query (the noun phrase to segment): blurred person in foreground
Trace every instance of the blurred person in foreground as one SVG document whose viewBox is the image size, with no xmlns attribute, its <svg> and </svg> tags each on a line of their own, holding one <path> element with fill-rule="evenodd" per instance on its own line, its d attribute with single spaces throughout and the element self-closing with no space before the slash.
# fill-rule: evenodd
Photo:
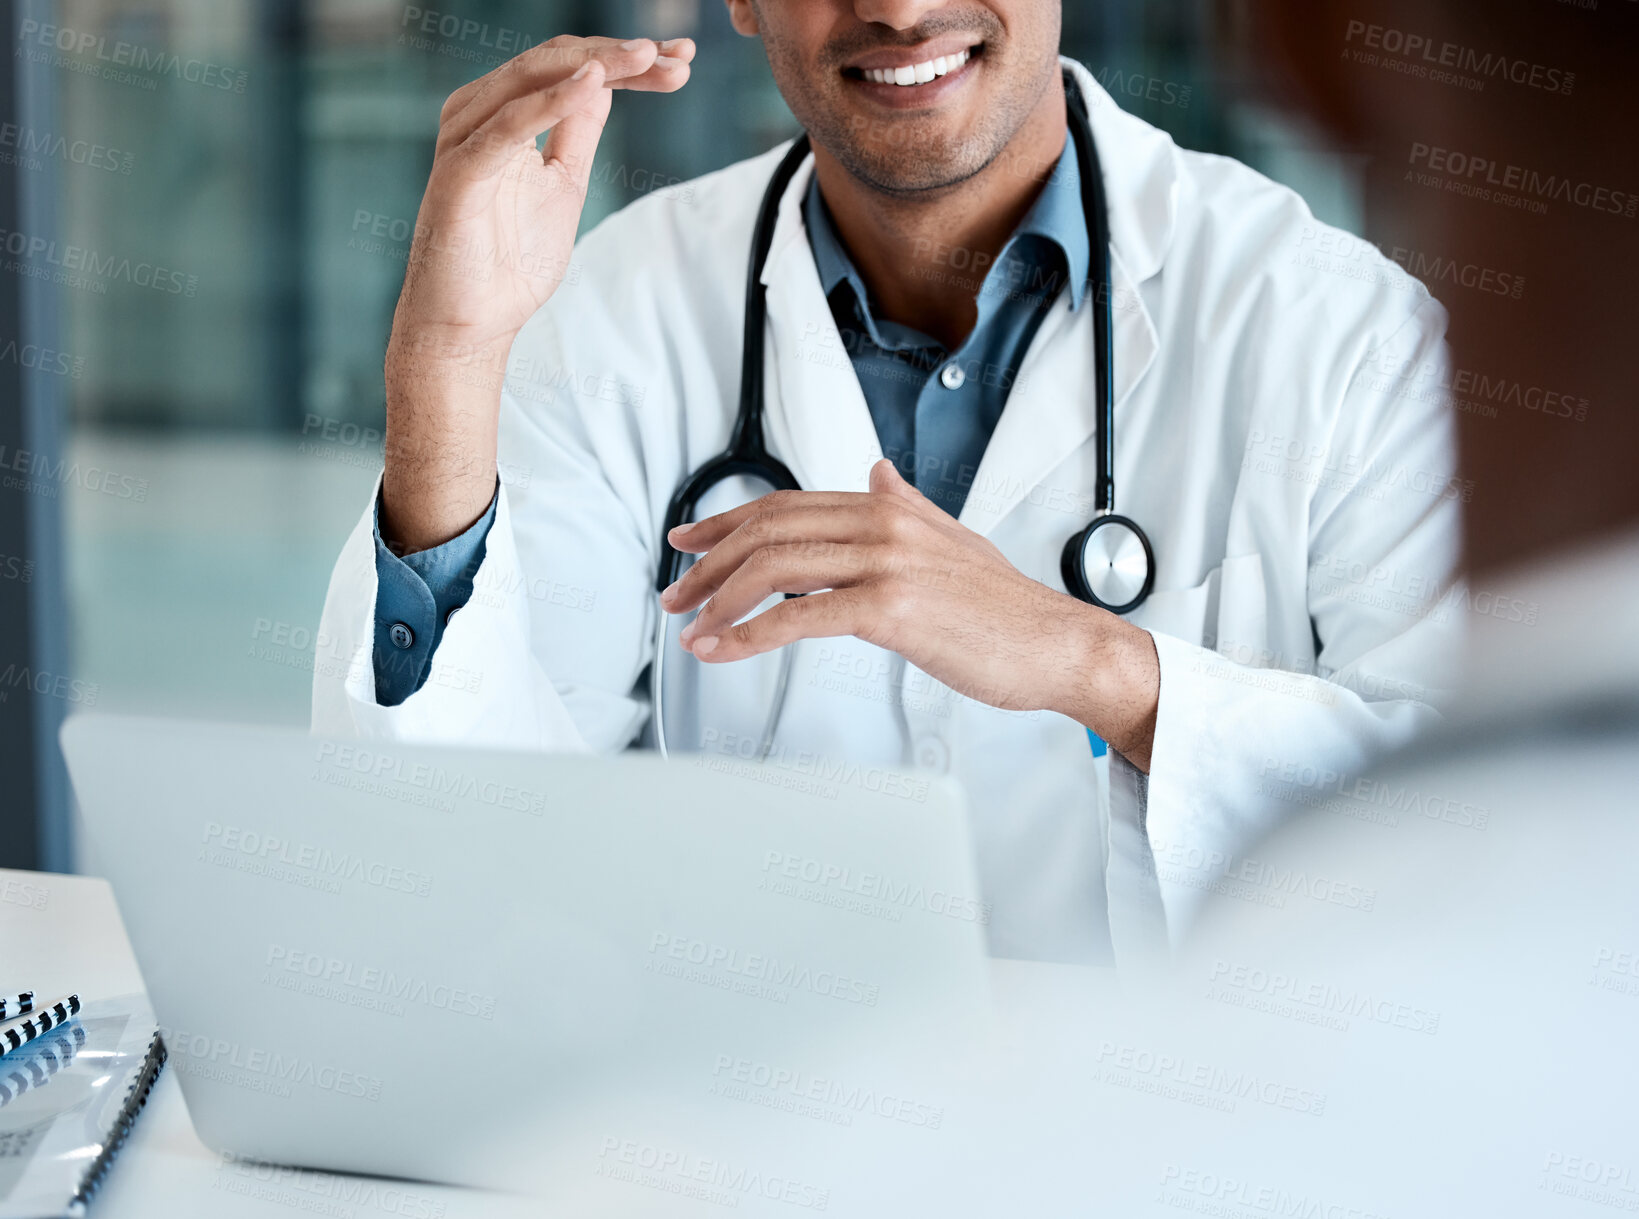
<svg viewBox="0 0 1639 1219">
<path fill-rule="evenodd" d="M 1189 989 L 1206 997 L 1215 1037 L 1328 1095 L 1326 1150 L 1303 1168 L 1391 1213 L 1582 1215 L 1639 1212 L 1639 1155 L 1633 1106 L 1639 1084 L 1639 890 L 1632 879 L 1639 850 L 1639 487 L 1633 338 L 1639 322 L 1631 280 L 1639 268 L 1637 4 L 1273 1 L 1259 5 L 1244 44 L 1332 135 L 1372 158 L 1374 195 L 1402 260 L 1451 271 L 1441 296 L 1452 310 L 1453 374 L 1431 386 L 1415 366 L 1388 370 L 1413 392 L 1434 387 L 1458 408 L 1461 473 L 1475 488 L 1463 539 L 1471 626 L 1461 705 L 1443 731 L 1376 772 L 1321 774 L 1297 764 L 1272 766 L 1278 798 L 1311 810 L 1251 851 L 1252 866 L 1202 914 L 1183 959 Z M 1307 887 L 1282 905 L 1258 901 L 1255 888 L 1300 875 Z M 1310 898 L 1340 885 L 1364 896 L 1356 909 Z M 1524 282 L 1518 295 L 1479 288 L 1485 272 Z M 1291 1170 L 1239 1160 L 1234 1166 L 1253 1176 Z"/>
</svg>

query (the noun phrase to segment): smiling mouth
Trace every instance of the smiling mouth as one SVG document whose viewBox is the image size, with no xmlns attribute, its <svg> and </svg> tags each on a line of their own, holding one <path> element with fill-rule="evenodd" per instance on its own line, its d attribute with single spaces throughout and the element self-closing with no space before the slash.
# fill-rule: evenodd
<svg viewBox="0 0 1639 1219">
<path fill-rule="evenodd" d="M 973 59 L 981 56 L 984 48 L 981 43 L 954 54 L 891 67 L 873 68 L 850 67 L 843 69 L 844 78 L 880 85 L 890 85 L 902 88 L 914 88 L 959 71 Z"/>
</svg>

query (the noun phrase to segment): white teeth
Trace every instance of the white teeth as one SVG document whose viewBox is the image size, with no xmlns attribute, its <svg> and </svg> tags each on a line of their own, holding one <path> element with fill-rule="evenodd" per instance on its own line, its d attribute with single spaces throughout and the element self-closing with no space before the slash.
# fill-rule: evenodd
<svg viewBox="0 0 1639 1219">
<path fill-rule="evenodd" d="M 899 86 L 910 86 L 927 83 L 936 78 L 957 70 L 968 62 L 973 55 L 969 49 L 954 56 L 942 57 L 914 65 L 892 69 L 867 69 L 863 74 L 868 81 L 881 84 L 895 84 Z"/>
</svg>

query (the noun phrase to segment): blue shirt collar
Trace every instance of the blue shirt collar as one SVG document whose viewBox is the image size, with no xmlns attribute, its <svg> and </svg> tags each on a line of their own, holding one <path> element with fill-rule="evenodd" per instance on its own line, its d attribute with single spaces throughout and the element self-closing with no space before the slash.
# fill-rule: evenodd
<svg viewBox="0 0 1639 1219">
<path fill-rule="evenodd" d="M 1023 289 L 1012 287 L 1010 281 L 1022 272 L 1026 278 L 1018 281 L 1028 286 L 1055 285 L 1054 276 L 1068 272 L 1071 309 L 1077 311 L 1088 294 L 1092 253 L 1082 201 L 1079 160 L 1073 140 L 1066 139 L 1064 152 L 1043 185 L 1042 190 L 987 275 L 979 297 L 980 325 L 1002 300 L 1016 299 Z M 821 284 L 828 299 L 840 283 L 848 282 L 860 307 L 861 316 L 878 345 L 890 350 L 916 344 L 905 341 L 918 336 L 912 329 L 885 322 L 884 329 L 895 331 L 896 341 L 889 341 L 878 329 L 863 280 L 843 246 L 814 177 L 804 200 L 804 216 Z M 933 343 L 922 335 L 922 346 Z"/>
<path fill-rule="evenodd" d="M 1042 191 L 1010 241 L 1010 245 L 1023 235 L 1030 234 L 1041 237 L 1057 246 L 1064 259 L 1070 286 L 1072 311 L 1078 310 L 1089 291 L 1092 252 L 1082 198 L 1082 182 L 1078 154 L 1073 140 L 1067 138 L 1063 154 L 1045 183 Z"/>
</svg>

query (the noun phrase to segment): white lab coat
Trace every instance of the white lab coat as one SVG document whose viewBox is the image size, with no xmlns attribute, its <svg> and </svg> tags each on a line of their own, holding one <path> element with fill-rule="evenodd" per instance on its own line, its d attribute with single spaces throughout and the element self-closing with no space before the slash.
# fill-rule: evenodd
<svg viewBox="0 0 1639 1219">
<path fill-rule="evenodd" d="M 1123 112 L 1078 64 L 1107 180 L 1112 234 L 1118 509 L 1144 525 L 1156 548 L 1156 591 L 1131 619 L 1154 633 L 1162 673 L 1151 774 L 1094 759 L 1084 728 L 1054 713 L 1006 713 L 952 694 L 901 659 L 849 638 L 800 643 L 772 759 L 805 783 L 883 785 L 883 767 L 949 771 L 966 788 L 993 953 L 1094 963 L 1175 941 L 1206 894 L 1182 865 L 1200 852 L 1235 857 L 1292 809 L 1266 799 L 1265 777 L 1292 763 L 1348 774 L 1413 734 L 1434 712 L 1450 615 L 1421 613 L 1455 568 L 1458 499 L 1443 383 L 1445 314 L 1420 285 L 1364 245 L 1315 222 L 1299 197 L 1231 160 L 1179 150 L 1166 134 Z M 472 601 L 451 619 L 426 686 L 398 707 L 377 706 L 370 658 L 376 585 L 369 505 L 336 564 L 320 630 L 349 664 L 315 676 L 312 724 L 322 734 L 541 750 L 615 752 L 642 742 L 649 716 L 646 682 L 660 612 L 653 589 L 663 514 L 681 478 L 725 447 L 737 404 L 745 269 L 754 217 L 781 149 L 633 203 L 580 240 L 568 280 L 518 336 L 500 414 L 500 500 Z M 1073 314 L 1062 294 L 1036 336 L 959 516 L 1029 576 L 1061 590 L 1060 551 L 1090 516 L 1096 441 L 1092 307 Z M 862 491 L 880 448 L 869 412 L 824 298 L 800 215 L 812 162 L 786 191 L 768 263 L 767 442 L 807 489 Z M 772 682 L 768 665 L 690 678 L 667 721 L 671 747 L 744 757 L 760 738 Z M 696 663 L 673 651 L 669 675 Z"/>
</svg>

